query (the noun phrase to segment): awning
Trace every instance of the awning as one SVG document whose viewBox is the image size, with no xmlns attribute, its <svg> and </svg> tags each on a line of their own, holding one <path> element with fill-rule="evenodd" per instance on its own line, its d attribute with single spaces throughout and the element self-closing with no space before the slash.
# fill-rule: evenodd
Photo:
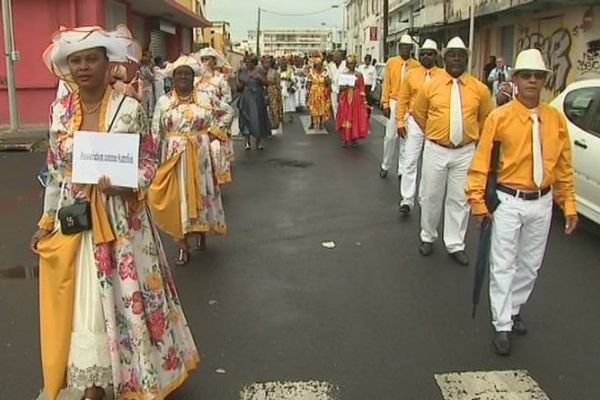
<svg viewBox="0 0 600 400">
<path fill-rule="evenodd" d="M 211 26 L 211 23 L 200 14 L 196 14 L 179 3 L 175 0 L 130 0 L 131 8 L 136 12 L 148 16 L 161 18 L 186 27 L 206 27 Z"/>
</svg>

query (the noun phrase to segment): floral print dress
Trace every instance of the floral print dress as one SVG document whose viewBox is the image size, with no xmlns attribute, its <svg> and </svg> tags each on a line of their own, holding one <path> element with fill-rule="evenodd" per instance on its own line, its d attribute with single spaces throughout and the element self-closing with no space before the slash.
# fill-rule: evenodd
<svg viewBox="0 0 600 400">
<path fill-rule="evenodd" d="M 45 389 L 39 399 L 81 399 L 84 389 L 93 386 L 101 386 L 117 399 L 161 400 L 182 384 L 199 360 L 198 354 L 182 308 L 158 233 L 143 199 L 158 166 L 159 136 L 150 130 L 145 111 L 140 103 L 107 87 L 100 114 L 100 129 L 104 131 L 113 119 L 111 132 L 128 133 L 140 136 L 138 197 L 130 198 L 100 195 L 114 239 L 97 245 L 90 231 L 83 232 L 74 265 L 76 277 L 73 306 L 73 326 L 70 340 L 65 386 L 59 395 L 48 389 L 45 370 Z M 88 196 L 90 186 L 76 184 L 71 181 L 73 150 L 73 136 L 82 124 L 82 113 L 78 92 L 74 92 L 55 102 L 52 110 L 47 161 L 49 176 L 44 202 L 44 213 L 39 223 L 40 228 L 52 230 L 53 234 L 39 242 L 40 249 L 60 233 L 57 210 Z M 57 346 L 56 341 L 46 337 L 42 328 L 42 354 L 45 346 Z M 40 271 L 40 294 L 51 278 Z M 46 313 L 48 308 L 40 295 L 40 314 Z M 65 290 L 58 285 L 49 289 L 57 293 Z"/>
<path fill-rule="evenodd" d="M 213 161 L 213 165 L 219 184 L 226 184 L 232 182 L 231 163 L 234 157 L 233 144 L 231 137 L 230 124 L 226 130 L 228 136 L 226 141 L 222 142 L 216 139 L 211 142 L 211 153 Z M 232 95 L 231 88 L 224 74 L 218 71 L 206 72 L 197 79 L 196 86 L 196 90 L 202 92 L 206 92 L 216 97 L 220 100 L 230 103 L 232 102 Z"/>
<path fill-rule="evenodd" d="M 218 180 L 211 155 L 211 141 L 216 139 L 222 142 L 229 140 L 225 130 L 230 126 L 233 116 L 233 109 L 225 102 L 205 92 L 194 91 L 192 102 L 181 102 L 175 90 L 159 99 L 153 116 L 152 131 L 162 139 L 163 146 L 162 163 L 158 175 L 150 190 L 150 205 L 159 227 L 179 241 L 188 233 L 209 233 L 225 234 L 227 230 L 226 222 Z M 176 183 L 176 188 L 167 182 Z"/>
</svg>

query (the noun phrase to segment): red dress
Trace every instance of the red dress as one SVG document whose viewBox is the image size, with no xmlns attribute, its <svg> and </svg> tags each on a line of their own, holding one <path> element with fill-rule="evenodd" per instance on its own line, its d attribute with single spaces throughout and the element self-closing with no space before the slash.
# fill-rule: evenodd
<svg viewBox="0 0 600 400">
<path fill-rule="evenodd" d="M 354 88 L 347 88 L 342 91 L 339 96 L 339 102 L 336 120 L 336 129 L 338 130 L 343 141 L 350 141 L 359 139 L 363 139 L 367 136 L 368 130 L 368 116 L 367 107 L 365 103 L 365 85 L 362 75 L 357 73 L 357 80 Z"/>
</svg>

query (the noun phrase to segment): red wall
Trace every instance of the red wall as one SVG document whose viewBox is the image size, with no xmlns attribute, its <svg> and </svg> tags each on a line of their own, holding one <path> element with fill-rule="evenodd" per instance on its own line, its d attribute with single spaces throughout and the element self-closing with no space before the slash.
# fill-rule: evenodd
<svg viewBox="0 0 600 400">
<path fill-rule="evenodd" d="M 17 106 L 21 125 L 34 124 L 44 124 L 48 122 L 49 107 L 55 97 L 57 80 L 47 69 L 43 63 L 41 57 L 44 50 L 50 43 L 51 35 L 58 30 L 61 25 L 68 27 L 81 26 L 104 25 L 104 0 L 12 0 L 15 48 L 20 52 L 21 60 L 15 63 L 15 74 L 17 90 Z M 6 84 L 6 66 L 4 57 L 0 57 L 0 125 L 7 125 L 9 120 Z M 177 34 L 171 37 L 168 43 L 169 58 L 175 59 L 179 54 L 181 47 L 181 30 L 178 26 Z M 4 54 L 4 40 L 2 30 L 0 28 L 0 54 Z M 130 21 L 135 14 L 128 8 L 128 17 Z"/>
</svg>

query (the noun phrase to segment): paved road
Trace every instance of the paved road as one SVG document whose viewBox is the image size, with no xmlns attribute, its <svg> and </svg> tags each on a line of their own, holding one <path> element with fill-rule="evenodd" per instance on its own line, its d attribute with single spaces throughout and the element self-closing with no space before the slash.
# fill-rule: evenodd
<svg viewBox="0 0 600 400">
<path fill-rule="evenodd" d="M 203 358 L 200 367 L 171 399 L 240 400 L 240 390 L 257 382 L 311 381 L 340 400 L 443 399 L 433 374 L 470 371 L 526 370 L 552 400 L 600 399 L 600 347 L 597 340 L 600 329 L 600 264 L 598 255 L 599 233 L 592 225 L 568 239 L 562 235 L 560 217 L 553 226 L 545 264 L 531 302 L 523 313 L 531 333 L 515 341 L 513 356 L 504 359 L 493 354 L 486 299 L 474 321 L 469 314 L 473 270 L 453 264 L 439 243 L 433 256 L 424 260 L 418 253 L 418 215 L 402 220 L 397 215 L 397 180 L 379 180 L 378 167 L 383 127 L 374 120 L 372 136 L 358 149 L 341 150 L 336 135 L 305 135 L 297 120 L 286 128 L 284 136 L 267 141 L 265 152 L 243 152 L 238 141 L 234 184 L 224 190 L 230 233 L 226 237 L 210 238 L 208 253 L 194 254 L 191 264 L 174 272 L 186 312 Z M 25 248 L 40 207 L 34 175 L 42 158 L 40 154 L 0 153 L 1 176 L 0 211 L 0 310 L 1 321 L 0 399 L 31 399 L 40 386 L 37 310 L 37 280 L 5 278 L 22 271 L 14 267 L 35 265 L 35 260 Z M 475 259 L 476 231 L 471 230 L 468 239 L 468 253 Z M 244 400 L 259 399 L 256 387 L 246 390 Z M 328 399 L 316 395 L 298 394 L 298 399 Z M 336 249 L 324 249 L 321 242 L 335 241 Z M 171 257 L 175 256 L 175 246 L 165 238 Z M 284 400 L 283 394 L 266 397 Z"/>
</svg>

